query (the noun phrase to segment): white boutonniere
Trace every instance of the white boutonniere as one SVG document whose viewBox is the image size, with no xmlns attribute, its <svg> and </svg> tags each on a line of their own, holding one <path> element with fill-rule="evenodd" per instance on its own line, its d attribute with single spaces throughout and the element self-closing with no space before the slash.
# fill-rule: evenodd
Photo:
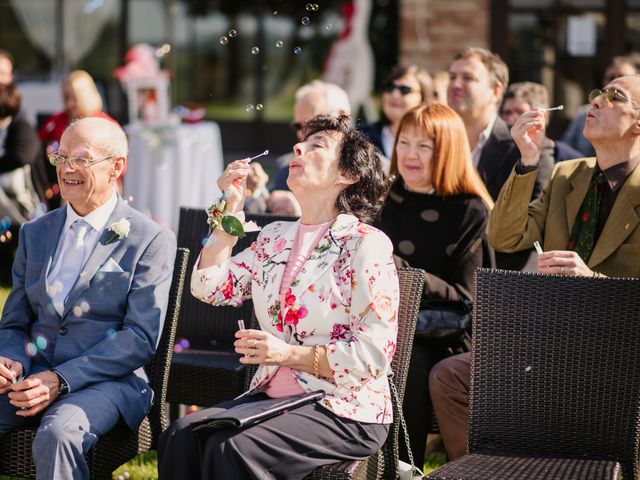
<svg viewBox="0 0 640 480">
<path fill-rule="evenodd" d="M 130 232 L 131 226 L 129 220 L 126 218 L 121 218 L 120 220 L 111 224 L 108 228 L 109 231 L 111 231 L 111 235 L 109 239 L 104 243 L 107 245 L 117 239 L 122 239 L 127 237 Z"/>
</svg>

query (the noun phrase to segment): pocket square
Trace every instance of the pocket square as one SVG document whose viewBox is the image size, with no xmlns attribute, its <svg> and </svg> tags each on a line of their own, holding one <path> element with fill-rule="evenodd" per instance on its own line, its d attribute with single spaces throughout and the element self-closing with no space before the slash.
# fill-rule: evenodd
<svg viewBox="0 0 640 480">
<path fill-rule="evenodd" d="M 99 272 L 125 272 L 113 258 L 109 258 L 101 267 L 98 271 Z"/>
</svg>

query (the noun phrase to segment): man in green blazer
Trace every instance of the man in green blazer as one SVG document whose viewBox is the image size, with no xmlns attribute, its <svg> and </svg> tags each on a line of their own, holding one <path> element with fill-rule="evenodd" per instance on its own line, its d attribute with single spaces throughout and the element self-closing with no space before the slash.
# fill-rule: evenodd
<svg viewBox="0 0 640 480">
<path fill-rule="evenodd" d="M 545 251 L 538 258 L 538 270 L 543 273 L 583 276 L 609 276 L 640 277 L 640 135 L 640 75 L 618 77 L 601 90 L 595 90 L 590 94 L 591 108 L 587 114 L 584 135 L 595 147 L 596 157 L 566 161 L 557 165 L 542 196 L 534 201 L 530 200 L 545 132 L 544 113 L 534 110 L 523 114 L 513 127 L 511 133 L 521 153 L 521 159 L 502 188 L 489 220 L 489 240 L 497 251 L 512 252 L 530 248 L 536 240 L 541 242 Z M 466 453 L 466 444 L 470 374 L 470 355 L 466 353 L 444 359 L 432 369 L 429 383 L 432 400 L 449 459 L 454 459 Z"/>
</svg>

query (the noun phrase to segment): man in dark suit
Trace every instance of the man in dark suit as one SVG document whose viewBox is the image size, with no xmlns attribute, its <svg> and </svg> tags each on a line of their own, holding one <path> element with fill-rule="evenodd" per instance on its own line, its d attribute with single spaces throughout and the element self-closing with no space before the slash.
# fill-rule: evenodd
<svg viewBox="0 0 640 480">
<path fill-rule="evenodd" d="M 150 361 L 157 346 L 166 309 L 175 253 L 175 236 L 126 204 L 115 192 L 115 185 L 126 163 L 127 143 L 125 134 L 118 125 L 105 119 L 88 117 L 74 122 L 63 134 L 58 151 L 49 158 L 56 167 L 62 197 L 67 205 L 25 224 L 21 230 L 13 273 L 13 285 L 0 321 L 0 436 L 21 425 L 39 425 L 33 448 L 37 479 L 82 479 L 90 477 L 85 455 L 98 438 L 121 421 L 136 430 L 151 406 L 153 396 L 143 366 Z"/>
<path fill-rule="evenodd" d="M 483 48 L 468 47 L 458 53 L 449 67 L 450 82 L 448 88 L 448 103 L 461 117 L 465 125 L 474 164 L 494 200 L 498 197 L 500 191 L 521 156 L 504 121 L 498 117 L 498 112 L 509 78 L 508 68 L 499 56 Z M 535 261 L 529 251 L 512 254 L 496 254 L 496 265 L 501 268 L 521 270 L 535 270 Z M 549 179 L 554 164 L 553 157 L 553 148 L 549 145 L 542 153 L 532 198 L 538 197 Z"/>
</svg>

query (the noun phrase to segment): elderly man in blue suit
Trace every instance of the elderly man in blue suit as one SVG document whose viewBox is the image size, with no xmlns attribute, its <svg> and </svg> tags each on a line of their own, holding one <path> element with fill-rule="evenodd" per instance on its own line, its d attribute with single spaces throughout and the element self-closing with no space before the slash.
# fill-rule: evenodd
<svg viewBox="0 0 640 480">
<path fill-rule="evenodd" d="M 122 420 L 132 429 L 136 429 L 150 408 L 153 396 L 142 367 L 152 358 L 158 343 L 167 305 L 176 246 L 175 237 L 129 206 L 115 192 L 115 182 L 122 173 L 127 157 L 126 135 L 116 123 L 100 118 L 85 118 L 74 123 L 63 134 L 58 151 L 49 158 L 56 167 L 61 194 L 67 205 L 22 226 L 13 272 L 13 287 L 5 305 L 0 324 L 0 435 L 20 425 L 39 425 L 33 449 L 38 479 L 82 479 L 90 476 L 85 455 L 95 441 Z"/>
</svg>

